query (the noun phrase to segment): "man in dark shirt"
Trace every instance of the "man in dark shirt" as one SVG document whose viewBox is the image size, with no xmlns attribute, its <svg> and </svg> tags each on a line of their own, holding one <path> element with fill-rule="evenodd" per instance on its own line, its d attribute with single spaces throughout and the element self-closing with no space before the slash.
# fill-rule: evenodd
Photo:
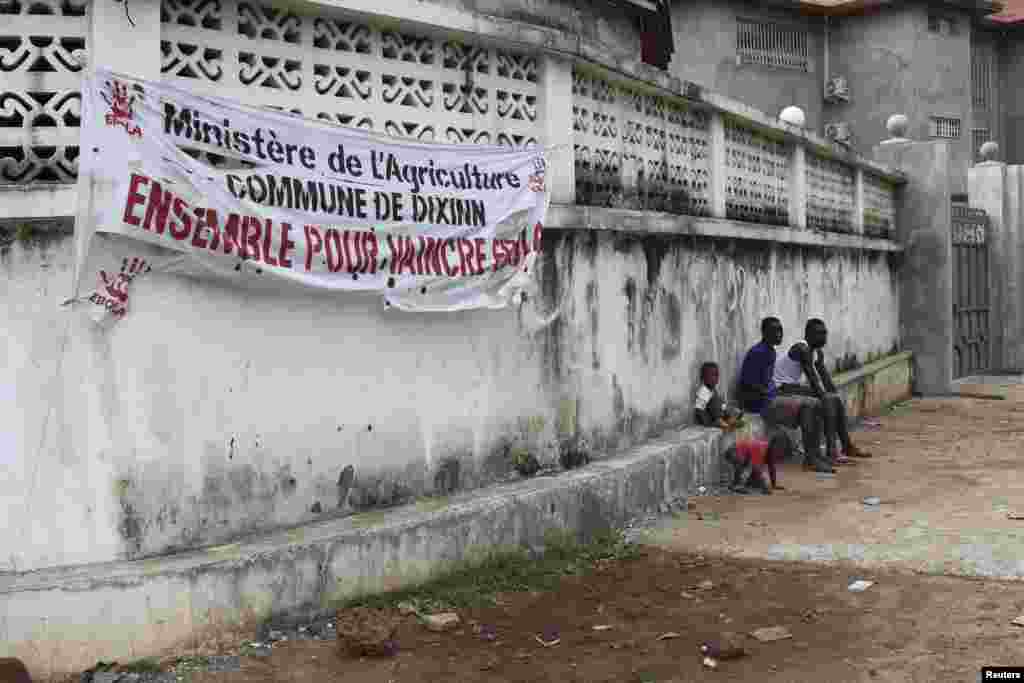
<svg viewBox="0 0 1024 683">
<path fill-rule="evenodd" d="M 804 468 L 824 472 L 833 472 L 834 468 L 821 458 L 820 450 L 823 410 L 821 402 L 812 397 L 799 395 L 778 395 L 773 377 L 776 358 L 775 348 L 783 341 L 783 326 L 777 317 L 768 317 L 761 322 L 762 340 L 748 351 L 742 363 L 738 387 L 741 402 L 745 410 L 762 415 L 768 424 L 783 425 L 790 428 L 800 428 L 806 456 Z"/>
</svg>

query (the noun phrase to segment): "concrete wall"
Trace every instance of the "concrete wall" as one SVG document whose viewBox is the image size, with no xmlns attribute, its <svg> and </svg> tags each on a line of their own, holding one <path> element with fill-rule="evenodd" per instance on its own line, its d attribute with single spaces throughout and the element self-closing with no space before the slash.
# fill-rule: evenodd
<svg viewBox="0 0 1024 683">
<path fill-rule="evenodd" d="M 821 133 L 823 129 L 822 111 L 823 75 L 821 20 L 801 16 L 795 12 L 761 6 L 756 3 L 742 0 L 698 0 L 694 2 L 672 2 L 672 19 L 675 38 L 675 53 L 669 69 L 674 76 L 692 81 L 723 95 L 740 101 L 774 117 L 786 106 L 799 106 L 805 111 L 808 129 Z M 809 28 L 810 72 L 754 65 L 741 65 L 737 63 L 737 17 L 771 20 Z"/>
<path fill-rule="evenodd" d="M 1008 33 L 1006 40 L 1000 42 L 1000 88 L 1002 100 L 1004 143 L 1000 160 L 1010 164 L 1024 164 L 1024 91 L 1019 86 L 1024 75 L 1024 34 L 1018 29 Z"/>
<path fill-rule="evenodd" d="M 885 254 L 687 237 L 628 237 L 620 233 L 558 230 L 546 234 L 539 295 L 522 310 L 431 315 L 399 314 L 359 295 L 267 294 L 232 290 L 169 275 L 134 282 L 131 313 L 107 333 L 58 306 L 70 292 L 71 239 L 67 236 L 8 244 L 0 260 L 7 363 L 0 384 L 7 423 L 0 445 L 5 473 L 0 479 L 0 515 L 15 522 L 0 529 L 3 568 L 17 570 L 135 557 L 225 541 L 244 533 L 394 503 L 448 486 L 435 478 L 444 463 L 458 462 L 458 488 L 473 488 L 506 476 L 513 453 L 526 449 L 555 465 L 560 437 L 581 432 L 599 449 L 613 450 L 687 421 L 699 363 L 712 358 L 723 363 L 725 387 L 731 383 L 739 355 L 758 338 L 759 319 L 773 313 L 784 319 L 788 341 L 799 338 L 806 317 L 821 316 L 832 326 L 829 357 L 886 353 L 897 343 L 899 310 L 894 272 Z M 546 327 L 538 320 L 563 301 L 562 316 Z"/>
<path fill-rule="evenodd" d="M 973 158 L 971 138 L 971 75 L 970 24 L 968 15 L 949 10 L 949 14 L 957 19 L 959 30 L 958 35 L 941 35 L 928 32 L 928 9 L 925 4 L 898 3 L 869 14 L 835 21 L 830 32 L 830 68 L 832 72 L 847 77 L 851 92 L 851 103 L 827 106 L 826 116 L 830 120 L 843 120 L 851 122 L 856 152 L 869 155 L 872 146 L 888 137 L 884 123 L 893 114 L 904 113 L 910 121 L 908 137 L 917 140 L 929 140 L 929 115 L 961 117 L 963 124 L 961 138 L 951 145 L 953 172 L 952 193 L 967 193 L 966 171 Z"/>
</svg>

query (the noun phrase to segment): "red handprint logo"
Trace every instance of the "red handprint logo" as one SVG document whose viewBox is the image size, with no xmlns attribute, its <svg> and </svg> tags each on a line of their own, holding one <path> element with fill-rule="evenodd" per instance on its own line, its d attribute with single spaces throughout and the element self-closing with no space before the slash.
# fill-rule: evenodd
<svg viewBox="0 0 1024 683">
<path fill-rule="evenodd" d="M 127 309 L 128 291 L 128 286 L 137 275 L 150 272 L 151 268 L 144 260 L 136 257 L 130 260 L 124 257 L 119 274 L 111 274 L 104 270 L 99 270 L 99 281 L 97 291 L 90 297 L 90 301 L 104 307 L 116 316 L 123 316 Z"/>
<path fill-rule="evenodd" d="M 128 85 L 116 80 L 106 82 L 109 93 L 103 93 L 103 97 L 111 109 L 105 116 L 106 125 L 123 127 L 131 137 L 141 136 L 141 128 L 134 123 L 135 111 L 134 107 L 138 96 L 130 91 Z"/>
<path fill-rule="evenodd" d="M 528 186 L 531 191 L 538 193 L 545 191 L 545 182 L 546 162 L 543 157 L 536 157 L 533 161 L 534 173 L 529 175 L 528 180 Z"/>
</svg>

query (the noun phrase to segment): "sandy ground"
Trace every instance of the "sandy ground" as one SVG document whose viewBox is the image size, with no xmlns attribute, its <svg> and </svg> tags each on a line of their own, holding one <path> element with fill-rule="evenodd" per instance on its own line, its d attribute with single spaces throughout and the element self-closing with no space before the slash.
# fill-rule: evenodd
<svg viewBox="0 0 1024 683">
<path fill-rule="evenodd" d="M 888 568 L 953 575 L 1013 578 L 1024 576 L 1024 387 L 1012 387 L 1006 401 L 966 399 L 916 400 L 880 420 L 880 429 L 854 433 L 855 442 L 876 454 L 874 458 L 842 469 L 833 477 L 804 472 L 794 465 L 784 467 L 780 481 L 787 489 L 770 496 L 735 496 L 701 499 L 699 509 L 684 517 L 667 520 L 650 539 L 663 547 L 749 558 L 852 562 L 867 568 Z M 865 498 L 879 498 L 878 505 L 865 505 Z"/>
<path fill-rule="evenodd" d="M 412 616 L 392 615 L 399 624 L 396 657 L 359 659 L 340 654 L 335 640 L 278 642 L 269 656 L 244 656 L 236 672 L 191 674 L 195 683 L 243 683 L 282 681 L 327 681 L 371 683 L 487 681 L 492 683 L 559 681 L 642 683 L 695 681 L 852 682 L 978 681 L 982 665 L 1024 665 L 1024 628 L 1010 623 L 1024 612 L 1024 582 L 997 577 L 1024 577 L 1024 521 L 1010 518 L 1024 511 L 1024 466 L 1017 460 L 1024 443 L 1024 387 L 1013 387 L 1006 402 L 965 399 L 917 400 L 881 419 L 878 427 L 856 433 L 857 441 L 877 455 L 828 479 L 786 465 L 781 478 L 787 489 L 772 496 L 701 497 L 687 513 L 661 520 L 643 536 L 643 557 L 611 563 L 588 576 L 567 578 L 553 594 L 504 594 L 498 607 L 461 612 L 462 627 L 451 633 L 431 633 Z M 712 671 L 703 667 L 698 645 L 725 633 L 737 633 L 749 653 Z M 744 633 L 770 626 L 785 626 L 793 637 L 764 644 Z M 561 642 L 546 648 L 533 637 L 546 631 L 557 632 Z M 864 592 L 850 592 L 848 585 L 857 578 L 875 582 Z M 488 640 L 475 633 L 481 624 L 493 629 L 496 640 Z M 879 505 L 865 505 L 866 497 L 879 497 Z"/>
</svg>

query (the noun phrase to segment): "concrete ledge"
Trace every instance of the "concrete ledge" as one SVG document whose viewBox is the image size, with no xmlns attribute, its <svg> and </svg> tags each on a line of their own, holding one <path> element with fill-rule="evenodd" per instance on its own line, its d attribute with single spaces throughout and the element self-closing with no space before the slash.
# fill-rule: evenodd
<svg viewBox="0 0 1024 683">
<path fill-rule="evenodd" d="M 835 376 L 833 380 L 836 387 L 844 397 L 849 417 L 854 418 L 877 414 L 886 406 L 892 403 L 910 398 L 913 390 L 913 354 L 909 352 L 900 352 L 866 365 L 862 368 Z"/>
<path fill-rule="evenodd" d="M 889 252 L 903 252 L 903 246 L 895 241 L 852 234 L 830 233 L 721 219 L 699 217 L 658 212 L 562 204 L 552 204 L 548 210 L 546 227 L 550 229 L 573 229 L 617 231 L 635 234 L 652 234 L 728 238 L 836 248 Z"/>
<path fill-rule="evenodd" d="M 20 657 L 35 678 L 83 671 L 99 660 L 123 660 L 156 655 L 229 624 L 248 624 L 272 614 L 305 607 L 322 608 L 344 598 L 417 584 L 457 564 L 479 559 L 498 548 L 514 546 L 542 547 L 545 531 L 566 528 L 582 539 L 682 500 L 699 486 L 718 483 L 723 434 L 717 429 L 687 428 L 610 458 L 556 476 L 540 477 L 387 511 L 373 512 L 246 539 L 240 543 L 154 559 L 0 575 L 0 657 Z"/>
</svg>

